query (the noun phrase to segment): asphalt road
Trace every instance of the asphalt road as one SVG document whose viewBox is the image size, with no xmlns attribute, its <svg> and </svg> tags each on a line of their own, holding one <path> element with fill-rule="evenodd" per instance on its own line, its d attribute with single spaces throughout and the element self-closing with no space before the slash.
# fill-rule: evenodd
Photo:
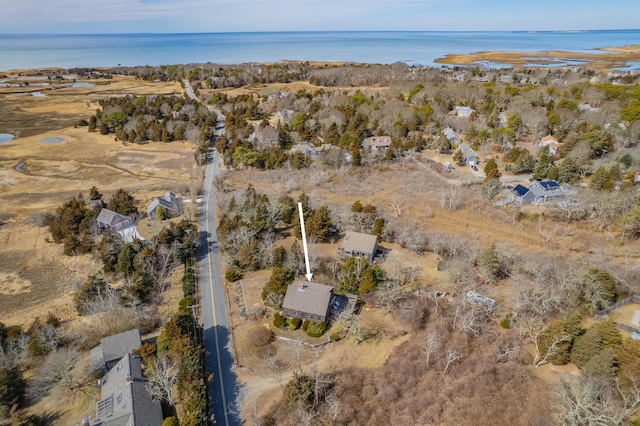
<svg viewBox="0 0 640 426">
<path fill-rule="evenodd" d="M 226 298 L 222 280 L 216 233 L 216 225 L 214 215 L 215 191 L 214 180 L 218 173 L 220 156 L 213 148 L 211 158 L 207 164 L 203 189 L 202 203 L 199 210 L 199 222 L 200 236 L 198 253 L 200 266 L 201 311 L 204 345 L 207 351 L 206 362 L 206 370 L 208 374 L 213 374 L 213 380 L 209 386 L 209 405 L 211 413 L 215 416 L 216 424 L 223 425 L 240 425 L 241 421 L 233 409 L 238 393 L 238 387 L 235 375 L 233 371 L 233 360 L 230 350 L 229 330 L 227 317 Z M 225 129 L 221 128 L 216 132 L 219 136 Z M 219 123 L 224 123 L 220 118 Z"/>
</svg>

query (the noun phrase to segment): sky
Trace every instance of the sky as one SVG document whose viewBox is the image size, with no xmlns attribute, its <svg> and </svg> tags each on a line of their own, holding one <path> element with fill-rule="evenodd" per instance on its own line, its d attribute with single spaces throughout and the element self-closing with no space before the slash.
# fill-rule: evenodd
<svg viewBox="0 0 640 426">
<path fill-rule="evenodd" d="M 478 30 L 561 30 L 640 29 L 640 2 L 635 0 L 362 0 L 112 0 L 0 0 L 0 34 L 96 34 L 119 33 L 172 33 L 282 31 L 431 30 L 435 31 Z"/>
</svg>

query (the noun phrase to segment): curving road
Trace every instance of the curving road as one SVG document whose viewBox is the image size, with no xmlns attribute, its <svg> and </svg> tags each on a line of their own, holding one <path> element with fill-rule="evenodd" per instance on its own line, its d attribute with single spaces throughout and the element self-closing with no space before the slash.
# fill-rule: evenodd
<svg viewBox="0 0 640 426">
<path fill-rule="evenodd" d="M 213 380 L 209 385 L 209 411 L 215 418 L 216 424 L 228 426 L 242 424 L 234 408 L 238 392 L 237 380 L 233 371 L 234 362 L 230 350 L 230 338 L 224 288 L 221 273 L 214 214 L 215 190 L 214 181 L 219 172 L 220 154 L 213 148 L 205 172 L 202 200 L 199 211 L 199 227 L 201 236 L 199 240 L 198 253 L 200 272 L 201 302 L 201 317 L 203 328 L 203 341 L 207 352 L 205 365 L 207 374 L 213 374 Z M 224 133 L 224 116 L 217 111 L 218 115 L 215 139 Z M 185 91 L 189 97 L 196 98 L 190 85 L 185 80 Z"/>
</svg>

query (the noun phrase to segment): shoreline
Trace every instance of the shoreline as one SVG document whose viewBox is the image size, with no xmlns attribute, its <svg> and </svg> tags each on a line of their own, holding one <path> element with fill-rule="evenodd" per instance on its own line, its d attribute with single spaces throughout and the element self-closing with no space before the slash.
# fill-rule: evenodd
<svg viewBox="0 0 640 426">
<path fill-rule="evenodd" d="M 624 72 L 629 70 L 620 70 L 620 68 L 630 67 L 629 62 L 640 62 L 640 44 L 618 46 L 596 47 L 587 52 L 554 50 L 546 50 L 529 52 L 515 51 L 480 51 L 468 53 L 451 53 L 434 60 L 433 68 L 437 68 L 437 64 L 453 66 L 470 66 L 477 65 L 487 68 L 493 68 L 486 63 L 504 66 L 531 68 L 545 67 L 549 68 L 566 67 L 589 67 L 600 72 L 609 72 L 616 70 Z M 28 77 L 43 76 L 65 73 L 77 68 L 63 68 L 54 66 L 40 68 L 0 70 L 0 78 Z M 277 62 L 269 61 L 254 63 L 260 65 L 272 65 L 278 63 L 286 64 L 293 63 L 308 63 L 312 66 L 325 67 L 339 67 L 347 65 L 360 66 L 373 65 L 368 63 L 351 61 L 326 61 L 283 59 Z M 139 68 L 135 66 L 127 67 L 93 67 L 88 65 L 82 68 L 100 71 L 106 71 L 118 69 Z M 176 64 L 177 65 L 201 65 L 201 63 Z"/>
<path fill-rule="evenodd" d="M 610 72 L 616 69 L 628 67 L 630 62 L 640 62 L 640 45 L 627 45 L 623 46 L 615 46 L 594 48 L 594 52 L 581 52 L 556 50 L 529 52 L 507 51 L 482 51 L 464 54 L 449 54 L 442 58 L 438 58 L 434 62 L 445 65 L 462 65 L 467 66 L 480 65 L 484 62 L 488 62 L 501 65 L 509 65 L 513 67 L 545 67 L 549 68 L 562 67 L 589 67 L 600 72 Z"/>
</svg>

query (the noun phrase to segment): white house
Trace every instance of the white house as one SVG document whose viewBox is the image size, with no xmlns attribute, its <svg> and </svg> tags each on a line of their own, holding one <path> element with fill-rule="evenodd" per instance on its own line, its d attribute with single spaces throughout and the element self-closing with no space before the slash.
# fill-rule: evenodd
<svg viewBox="0 0 640 426">
<path fill-rule="evenodd" d="M 468 118 L 472 116 L 476 111 L 473 109 L 467 106 L 456 106 L 454 112 L 455 110 L 455 115 L 462 118 Z"/>
</svg>

